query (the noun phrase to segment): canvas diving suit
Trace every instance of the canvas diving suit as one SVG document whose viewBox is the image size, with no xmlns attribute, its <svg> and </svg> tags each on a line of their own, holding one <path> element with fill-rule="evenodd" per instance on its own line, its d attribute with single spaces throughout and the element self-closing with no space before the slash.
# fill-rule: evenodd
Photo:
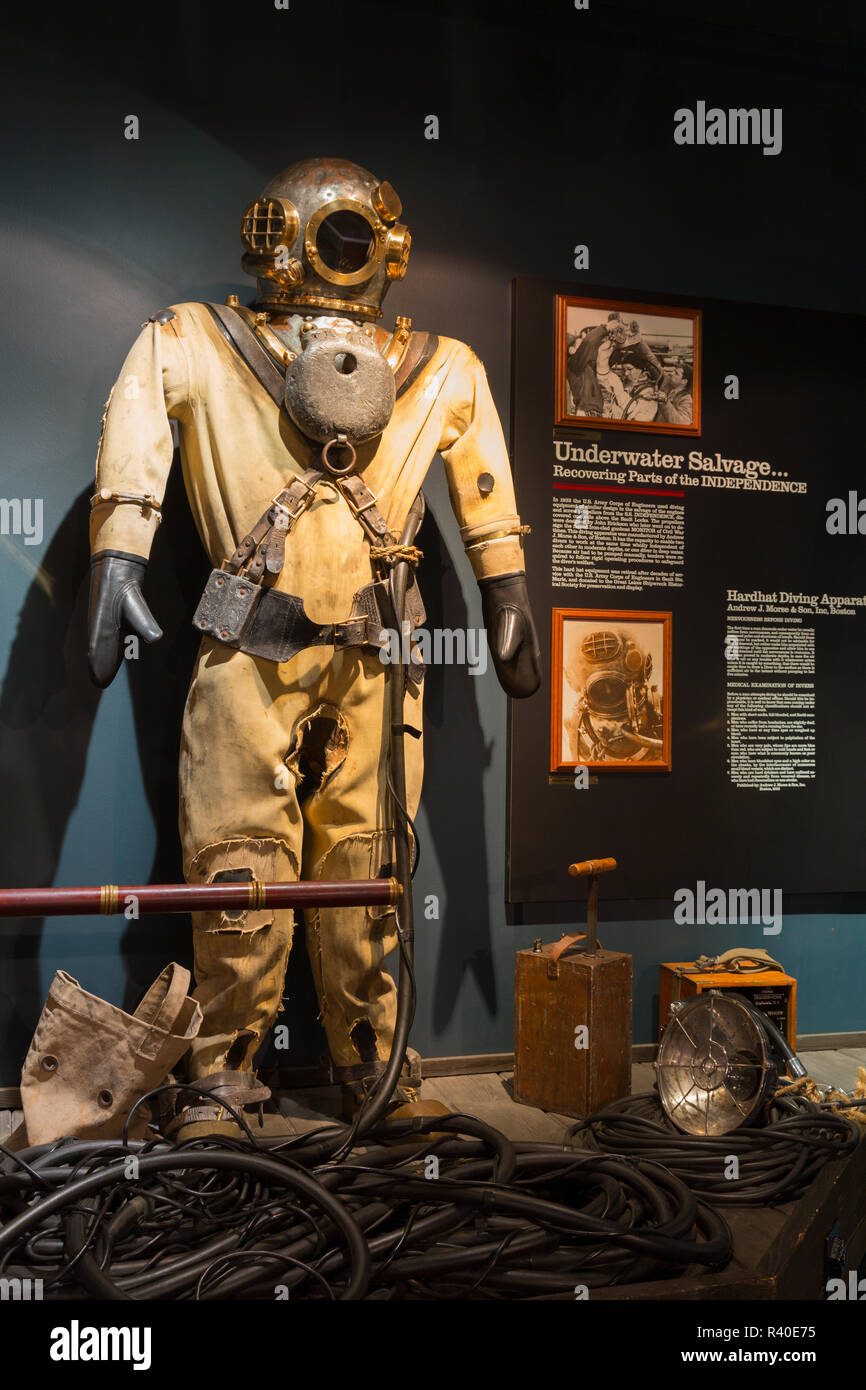
<svg viewBox="0 0 866 1390">
<path fill-rule="evenodd" d="M 212 626 L 201 641 L 184 713 L 179 775 L 184 876 L 191 882 L 367 879 L 388 871 L 395 850 L 385 777 L 388 730 L 385 668 L 378 649 L 347 623 L 376 570 L 370 533 L 338 480 L 325 475 L 309 489 L 281 541 L 281 567 L 265 577 L 272 607 L 300 600 L 309 623 L 338 635 L 274 660 L 287 648 L 268 647 L 270 658 L 225 643 Z M 173 450 L 172 421 L 178 421 L 186 495 L 218 586 L 227 564 L 276 497 L 317 467 L 323 449 L 268 392 L 226 335 L 215 306 L 182 302 L 145 323 L 121 370 L 104 415 L 91 520 L 91 546 L 95 569 L 91 662 L 97 682 L 106 685 L 119 661 L 115 647 L 107 658 L 103 628 L 131 626 L 151 641 L 159 633 L 138 587 L 156 534 Z M 375 437 L 357 442 L 354 471 L 393 542 L 401 533 L 436 452 L 444 462 L 451 501 L 474 572 L 485 592 L 502 594 L 495 613 L 523 614 L 523 540 L 503 434 L 481 362 L 464 343 L 425 334 L 424 353 L 396 396 L 388 421 Z M 191 1050 L 191 1079 L 227 1069 L 245 1071 L 279 1012 L 293 929 L 291 910 L 193 913 L 196 991 L 205 1019 Z M 331 1056 L 343 1079 L 366 1074 L 389 1055 L 397 991 L 384 959 L 396 945 L 393 907 L 305 910 L 308 951 Z M 277 298 L 243 319 L 249 332 L 267 323 L 292 361 L 304 323 L 321 337 L 362 332 L 378 354 L 393 353 L 395 335 L 372 323 L 368 302 L 321 298 L 313 304 Z M 408 812 L 416 814 L 422 782 L 422 740 L 405 737 Z M 537 669 L 537 642 L 527 609 L 497 667 L 500 677 L 519 646 Z M 423 680 L 414 670 L 404 696 L 404 724 L 421 731 Z M 224 320 L 236 311 L 219 305 Z"/>
</svg>

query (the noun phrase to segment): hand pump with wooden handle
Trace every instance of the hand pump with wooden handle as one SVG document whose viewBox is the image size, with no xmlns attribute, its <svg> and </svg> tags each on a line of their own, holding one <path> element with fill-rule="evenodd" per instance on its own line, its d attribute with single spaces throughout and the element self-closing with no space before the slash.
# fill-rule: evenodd
<svg viewBox="0 0 866 1390">
<path fill-rule="evenodd" d="M 613 857 L 572 863 L 567 870 L 571 877 L 588 877 L 587 914 L 587 945 L 584 949 L 586 954 L 596 955 L 598 948 L 598 875 L 617 869 L 617 862 Z"/>
<path fill-rule="evenodd" d="M 555 943 L 517 951 L 515 978 L 515 1055 L 514 1096 L 517 1101 L 560 1114 L 584 1117 L 630 1092 L 632 1025 L 632 956 L 603 948 L 598 941 L 598 877 L 617 868 L 614 858 L 575 862 L 568 867 L 569 876 L 588 880 L 586 932 L 567 935 Z"/>
</svg>

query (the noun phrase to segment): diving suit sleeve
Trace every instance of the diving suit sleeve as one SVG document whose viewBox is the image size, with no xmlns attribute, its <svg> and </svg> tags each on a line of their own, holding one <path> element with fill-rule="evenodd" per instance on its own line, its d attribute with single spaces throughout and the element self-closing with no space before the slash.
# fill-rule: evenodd
<svg viewBox="0 0 866 1390">
<path fill-rule="evenodd" d="M 169 310 L 146 324 L 130 350 L 106 404 L 96 462 L 96 490 L 90 516 L 90 546 L 92 555 L 106 550 L 147 559 L 161 517 L 160 509 L 173 456 L 172 417 L 179 415 L 189 397 L 189 374 L 187 360 L 177 328 L 177 315 Z"/>
<path fill-rule="evenodd" d="M 460 348 L 445 383 L 447 406 L 439 452 L 445 465 L 451 504 L 460 526 L 461 537 L 477 580 L 524 572 L 522 530 L 517 510 L 511 469 L 501 424 L 482 363 L 464 344 Z"/>
</svg>

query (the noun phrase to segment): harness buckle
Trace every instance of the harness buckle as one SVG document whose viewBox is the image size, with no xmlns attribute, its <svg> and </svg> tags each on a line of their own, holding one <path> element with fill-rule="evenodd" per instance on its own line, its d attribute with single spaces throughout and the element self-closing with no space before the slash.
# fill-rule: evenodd
<svg viewBox="0 0 866 1390">
<path fill-rule="evenodd" d="M 334 647 L 370 645 L 370 617 L 366 614 L 353 616 L 343 621 L 334 624 Z"/>
<path fill-rule="evenodd" d="M 375 506 L 377 502 L 377 495 L 364 486 L 369 498 L 360 505 L 356 504 L 349 490 L 342 488 L 340 489 L 351 510 L 355 516 L 359 516 L 363 512 Z"/>
<path fill-rule="evenodd" d="M 277 510 L 277 525 L 282 514 L 292 521 L 297 521 L 302 514 L 313 502 L 316 492 L 315 486 L 308 483 L 300 476 L 290 484 L 292 490 L 300 484 L 305 491 L 295 499 L 294 507 L 280 501 L 281 493 L 276 495 L 272 500 L 272 506 Z M 279 529 L 288 529 L 287 523 L 285 528 L 281 527 Z"/>
</svg>

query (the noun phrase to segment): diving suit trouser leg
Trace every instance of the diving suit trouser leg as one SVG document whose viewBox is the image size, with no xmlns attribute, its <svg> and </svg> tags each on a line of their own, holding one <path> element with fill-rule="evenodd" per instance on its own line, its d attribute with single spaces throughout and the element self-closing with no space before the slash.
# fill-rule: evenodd
<svg viewBox="0 0 866 1390">
<path fill-rule="evenodd" d="M 344 758 L 329 777 L 323 780 L 305 805 L 304 877 L 323 880 L 364 879 L 393 875 L 395 860 L 392 804 L 388 783 L 387 679 L 380 663 L 364 658 L 364 670 L 341 695 L 340 718 L 346 734 Z M 400 906 L 375 908 L 321 908 L 305 913 L 307 948 L 320 1003 L 320 1013 L 334 1064 L 339 1068 L 384 1060 L 390 1055 L 396 1017 L 397 989 L 385 961 L 398 945 L 396 924 Z M 405 735 L 407 809 L 413 818 L 417 810 L 423 772 L 422 739 Z M 404 699 L 404 723 L 411 729 L 422 730 L 422 689 L 409 682 Z"/>
<path fill-rule="evenodd" d="M 219 1070 L 252 1070 L 254 1055 L 275 1022 L 281 1006 L 283 987 L 293 932 L 292 911 L 275 912 L 271 923 L 251 931 L 214 930 L 196 920 L 218 914 L 194 914 L 194 939 L 196 989 L 193 996 L 202 1007 L 204 1035 L 195 1039 L 189 1055 L 188 1074 L 191 1081 Z"/>
<path fill-rule="evenodd" d="M 393 873 L 393 839 L 387 778 L 386 673 L 379 659 L 352 649 L 336 652 L 312 648 L 280 666 L 204 641 L 187 703 L 181 758 L 181 826 L 188 881 L 283 881 L 296 878 L 365 879 Z M 204 1019 L 192 1056 L 190 1079 L 223 1069 L 246 1069 L 279 1011 L 292 933 L 291 913 L 268 910 L 194 914 L 196 977 Z M 389 1057 L 394 1028 L 397 991 L 384 959 L 396 946 L 394 908 L 323 908 L 305 915 L 310 959 L 333 1061 L 340 1067 Z M 420 740 L 406 737 L 407 799 L 410 815 L 418 808 L 422 765 Z M 410 684 L 405 701 L 406 724 L 421 730 L 421 692 Z"/>
</svg>

